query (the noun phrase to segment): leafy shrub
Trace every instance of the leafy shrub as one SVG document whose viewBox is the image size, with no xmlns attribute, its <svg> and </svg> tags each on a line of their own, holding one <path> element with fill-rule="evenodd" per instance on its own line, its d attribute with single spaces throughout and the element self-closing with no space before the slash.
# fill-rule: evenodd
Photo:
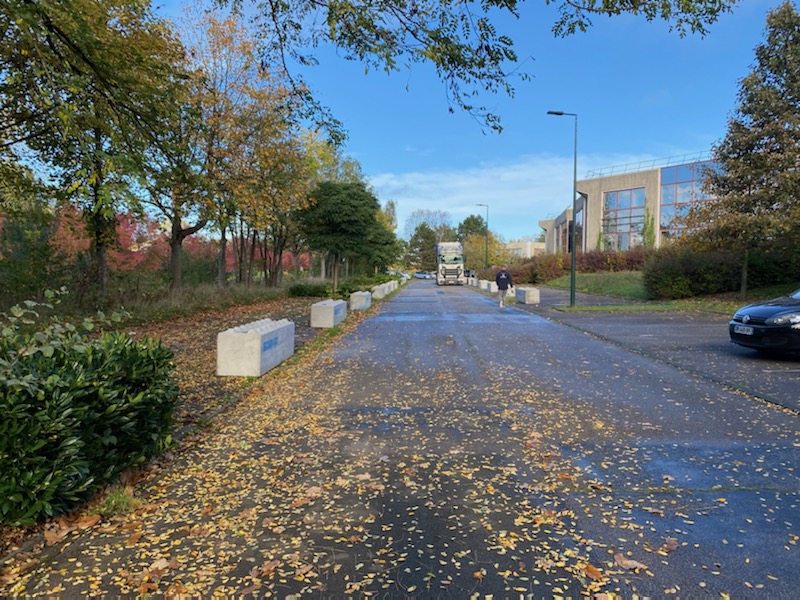
<svg viewBox="0 0 800 600">
<path fill-rule="evenodd" d="M 654 252 L 638 246 L 623 252 L 594 250 L 576 255 L 576 270 L 583 273 L 633 271 L 641 270 L 642 266 Z"/>
<path fill-rule="evenodd" d="M 173 356 L 171 350 L 149 340 L 135 341 L 122 333 L 103 333 L 90 337 L 73 325 L 52 317 L 41 325 L 39 311 L 50 309 L 53 305 L 27 301 L 25 307 L 13 306 L 9 314 L 0 314 L 0 470 L 0 521 L 13 524 L 24 524 L 68 511 L 98 488 L 114 480 L 122 470 L 147 460 L 170 442 L 171 417 L 178 398 L 178 388 L 171 376 Z M 88 319 L 82 324 L 86 333 L 96 328 L 97 320 Z"/>
<path fill-rule="evenodd" d="M 555 279 L 565 274 L 569 271 L 570 261 L 569 255 L 563 254 L 548 254 L 535 257 L 531 267 L 532 279 L 531 283 L 540 283 Z"/>
<path fill-rule="evenodd" d="M 670 248 L 659 252 L 646 262 L 643 268 L 643 282 L 646 294 L 649 299 L 676 299 L 732 291 L 739 286 L 740 260 L 733 255 L 715 252 L 702 253 L 690 251 L 683 251 Z"/>
<path fill-rule="evenodd" d="M 385 274 L 379 274 L 371 276 L 358 276 L 349 278 L 339 283 L 336 295 L 337 298 L 348 299 L 352 293 L 360 291 L 370 291 L 372 287 L 382 284 L 395 278 Z"/>
<path fill-rule="evenodd" d="M 328 284 L 324 283 L 319 283 L 304 282 L 292 284 L 288 290 L 288 295 L 291 297 L 327 297 L 329 294 L 330 288 Z"/>
</svg>

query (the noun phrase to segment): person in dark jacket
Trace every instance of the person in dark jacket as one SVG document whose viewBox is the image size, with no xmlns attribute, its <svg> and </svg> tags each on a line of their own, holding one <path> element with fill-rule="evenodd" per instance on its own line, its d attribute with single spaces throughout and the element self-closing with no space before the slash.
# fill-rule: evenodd
<svg viewBox="0 0 800 600">
<path fill-rule="evenodd" d="M 509 288 L 513 286 L 512 276 L 508 271 L 506 265 L 503 265 L 500 271 L 496 275 L 496 282 L 498 290 L 499 302 L 499 307 L 504 309 L 505 303 L 505 299 L 508 292 Z"/>
</svg>

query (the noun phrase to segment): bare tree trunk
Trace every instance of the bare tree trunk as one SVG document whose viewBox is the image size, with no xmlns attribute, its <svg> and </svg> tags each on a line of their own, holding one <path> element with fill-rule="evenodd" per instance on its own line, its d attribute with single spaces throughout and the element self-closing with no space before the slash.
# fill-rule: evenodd
<svg viewBox="0 0 800 600">
<path fill-rule="evenodd" d="M 257 247 L 258 235 L 257 231 L 254 229 L 250 238 L 250 243 L 249 258 L 247 267 L 246 284 L 249 288 L 252 284 L 254 267 L 255 263 L 255 255 Z"/>
<path fill-rule="evenodd" d="M 182 239 L 180 235 L 181 225 L 180 218 L 172 218 L 172 232 L 170 240 L 170 264 L 171 290 L 178 290 L 182 285 Z"/>
<path fill-rule="evenodd" d="M 338 287 L 339 270 L 340 264 L 340 259 L 338 254 L 334 252 L 333 257 L 334 260 L 332 269 L 333 279 L 333 290 L 334 294 L 337 291 Z"/>
<path fill-rule="evenodd" d="M 227 287 L 227 235 L 226 237 L 227 227 L 223 224 L 221 224 L 220 245 L 218 260 L 218 288 L 223 289 Z"/>
<path fill-rule="evenodd" d="M 749 253 L 749 249 L 745 249 L 743 253 L 743 260 L 741 274 L 740 292 L 742 300 L 745 300 L 747 292 L 748 282 L 748 273 Z"/>
</svg>

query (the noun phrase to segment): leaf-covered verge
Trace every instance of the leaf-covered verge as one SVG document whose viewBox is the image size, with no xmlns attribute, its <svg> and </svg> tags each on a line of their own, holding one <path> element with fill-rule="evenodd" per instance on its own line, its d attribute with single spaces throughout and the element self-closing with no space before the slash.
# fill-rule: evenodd
<svg viewBox="0 0 800 600">
<path fill-rule="evenodd" d="M 216 333 L 231 327 L 262 318 L 290 319 L 295 322 L 296 347 L 300 347 L 316 336 L 317 331 L 310 328 L 309 307 L 316 299 L 304 298 L 278 298 L 247 305 L 234 306 L 219 310 L 200 312 L 191 316 L 126 328 L 122 331 L 133 340 L 161 340 L 163 350 L 174 355 L 172 376 L 180 391 L 180 401 L 172 411 L 172 424 L 178 436 L 190 436 L 195 432 L 201 433 L 211 418 L 236 401 L 244 391 L 248 380 L 243 378 L 224 378 L 216 376 Z M 15 527 L 0 524 L 0 556 L 32 534 L 41 531 L 42 527 Z M 43 355 L 40 351 L 33 356 Z"/>
</svg>

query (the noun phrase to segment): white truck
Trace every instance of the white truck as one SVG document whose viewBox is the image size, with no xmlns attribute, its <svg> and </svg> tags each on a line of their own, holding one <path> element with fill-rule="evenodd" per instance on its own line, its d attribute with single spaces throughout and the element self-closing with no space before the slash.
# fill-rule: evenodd
<svg viewBox="0 0 800 600">
<path fill-rule="evenodd" d="M 437 285 L 466 285 L 466 279 L 463 246 L 461 242 L 441 242 L 436 245 L 437 268 L 436 271 L 436 279 Z"/>
</svg>

